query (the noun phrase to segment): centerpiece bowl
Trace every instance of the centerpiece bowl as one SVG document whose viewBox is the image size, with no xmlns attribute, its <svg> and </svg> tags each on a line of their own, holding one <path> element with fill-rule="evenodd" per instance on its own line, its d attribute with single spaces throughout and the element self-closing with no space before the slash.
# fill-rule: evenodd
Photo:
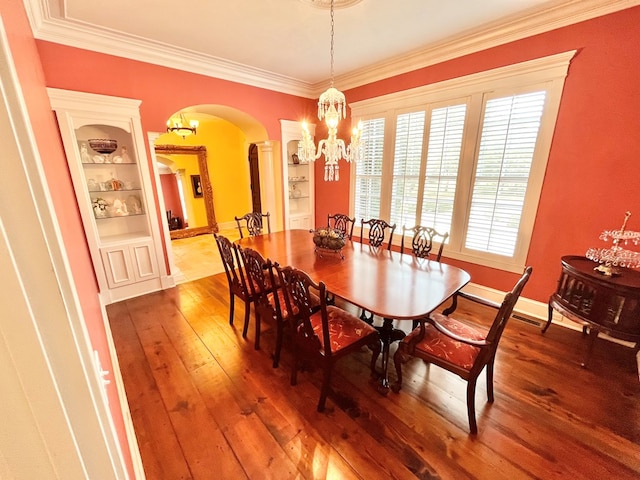
<svg viewBox="0 0 640 480">
<path fill-rule="evenodd" d="M 342 249 L 345 245 L 345 236 L 343 232 L 327 227 L 323 228 L 320 228 L 316 230 L 310 230 L 313 235 L 313 241 L 316 247 L 315 248 L 316 253 L 320 256 L 324 253 L 337 253 L 342 259 L 344 257 L 341 252 Z"/>
</svg>

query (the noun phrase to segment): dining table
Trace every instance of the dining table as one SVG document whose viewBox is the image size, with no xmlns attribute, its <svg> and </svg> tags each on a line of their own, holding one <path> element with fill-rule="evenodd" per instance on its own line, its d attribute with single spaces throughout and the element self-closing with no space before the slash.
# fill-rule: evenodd
<svg viewBox="0 0 640 480">
<path fill-rule="evenodd" d="M 470 281 L 470 275 L 463 269 L 434 260 L 418 258 L 413 255 L 354 241 L 346 240 L 345 245 L 341 250 L 334 252 L 318 250 L 312 240 L 313 235 L 309 230 L 292 229 L 243 238 L 236 242 L 242 247 L 254 249 L 264 257 L 283 266 L 291 266 L 304 271 L 316 282 L 323 281 L 332 295 L 382 318 L 382 325 L 377 328 L 380 333 L 382 344 L 382 372 L 379 376 L 378 392 L 386 394 L 390 388 L 388 373 L 389 350 L 392 343 L 405 337 L 405 331 L 393 327 L 393 321 L 414 321 L 425 318 L 454 295 Z"/>
</svg>

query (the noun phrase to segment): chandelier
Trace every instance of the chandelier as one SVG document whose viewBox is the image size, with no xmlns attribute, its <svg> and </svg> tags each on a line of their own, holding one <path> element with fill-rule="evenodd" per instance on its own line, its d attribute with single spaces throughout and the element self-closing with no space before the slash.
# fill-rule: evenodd
<svg viewBox="0 0 640 480">
<path fill-rule="evenodd" d="M 180 113 L 177 117 L 175 116 L 170 118 L 167 122 L 167 132 L 169 133 L 173 132 L 180 136 L 184 139 L 191 134 L 195 135 L 199 124 L 198 120 L 191 120 L 187 121 L 183 113 Z"/>
<path fill-rule="evenodd" d="M 298 145 L 298 156 L 301 162 L 314 161 L 324 154 L 325 164 L 324 181 L 339 181 L 339 168 L 338 161 L 344 158 L 347 162 L 358 161 L 362 156 L 363 146 L 361 142 L 361 125 L 353 129 L 350 144 L 345 147 L 345 142 L 337 137 L 337 130 L 341 117 L 346 119 L 346 102 L 344 94 L 334 87 L 334 0 L 331 0 L 330 10 L 331 16 L 331 47 L 330 51 L 331 69 L 331 79 L 330 88 L 320 95 L 318 103 L 318 118 L 325 121 L 328 131 L 328 138 L 319 141 L 317 149 L 305 121 L 302 125 L 302 139 Z"/>
</svg>

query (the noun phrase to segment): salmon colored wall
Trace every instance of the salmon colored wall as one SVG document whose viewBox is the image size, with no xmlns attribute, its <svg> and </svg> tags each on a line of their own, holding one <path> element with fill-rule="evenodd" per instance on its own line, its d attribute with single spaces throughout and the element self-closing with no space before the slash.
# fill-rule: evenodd
<svg viewBox="0 0 640 480">
<path fill-rule="evenodd" d="M 184 221 L 184 217 L 175 175 L 176 174 L 160 174 L 160 179 L 163 197 L 166 211 L 171 211 L 172 217 L 177 217 Z"/>
<path fill-rule="evenodd" d="M 56 120 L 51 108 L 46 90 L 46 84 L 37 49 L 22 2 L 7 0 L 0 0 L 0 14 L 8 39 L 10 48 L 26 106 L 47 181 L 52 204 L 55 211 L 66 252 L 74 252 L 68 258 L 92 348 L 98 351 L 102 368 L 114 372 L 109 352 L 107 339 L 98 298 L 98 289 L 84 232 Z M 105 386 L 116 430 L 120 440 L 125 461 L 131 479 L 134 474 L 115 381 Z"/>
<path fill-rule="evenodd" d="M 633 134 L 640 105 L 636 82 L 640 72 L 639 43 L 640 6 L 627 10 L 435 65 L 345 92 L 349 102 L 355 101 L 573 49 L 579 50 L 570 68 L 561 105 L 528 259 L 528 263 L 534 266 L 534 274 L 524 295 L 545 302 L 554 288 L 559 271 L 559 257 L 566 254 L 580 254 L 593 244 L 599 245 L 598 234 L 603 228 L 618 228 L 625 210 L 638 211 L 630 221 L 629 228 L 637 228 L 640 212 L 637 197 L 633 195 L 638 187 L 636 163 L 640 153 L 639 136 Z M 245 111 L 263 123 L 272 139 L 279 138 L 278 118 L 315 118 L 315 107 L 312 101 L 247 86 L 44 42 L 38 42 L 47 84 L 51 86 L 143 99 L 142 116 L 144 130 L 161 131 L 168 116 L 184 106 L 200 104 L 223 104 Z M 318 179 L 316 186 L 317 224 L 324 223 L 327 211 L 348 211 L 349 167 L 341 167 L 341 182 L 330 184 L 322 182 L 319 163 L 315 166 Z M 509 289 L 517 275 L 470 264 L 461 264 L 472 273 L 472 281 L 502 290 Z M 323 135 L 323 128 L 319 125 L 317 137 Z M 344 125 L 342 136 L 349 135 Z"/>
<path fill-rule="evenodd" d="M 265 127 L 270 140 L 281 140 L 279 118 L 292 119 L 310 117 L 316 108 L 314 100 L 302 98 L 164 67 L 140 62 L 43 41 L 36 41 L 45 75 L 46 85 L 50 87 L 138 99 L 142 101 L 140 109 L 143 132 L 162 132 L 166 130 L 166 121 L 173 114 L 183 108 L 194 105 L 220 105 L 233 107 L 248 114 Z M 158 222 L 163 221 L 160 217 L 165 212 L 158 212 Z"/>
<path fill-rule="evenodd" d="M 640 6 L 467 56 L 344 92 L 348 103 L 570 50 L 579 50 L 569 67 L 527 262 L 534 267 L 534 272 L 523 296 L 545 302 L 554 290 L 560 271 L 560 257 L 569 254 L 583 255 L 589 246 L 605 246 L 597 237 L 602 230 L 620 228 L 626 210 L 633 212 L 628 227 L 640 231 L 640 81 Z M 348 168 L 341 168 L 341 182 L 317 185 L 316 222 L 326 222 L 326 211 L 348 211 L 349 179 Z M 472 282 L 502 290 L 509 290 L 518 276 L 498 270 L 446 259 L 446 262 L 461 266 L 472 274 Z"/>
</svg>

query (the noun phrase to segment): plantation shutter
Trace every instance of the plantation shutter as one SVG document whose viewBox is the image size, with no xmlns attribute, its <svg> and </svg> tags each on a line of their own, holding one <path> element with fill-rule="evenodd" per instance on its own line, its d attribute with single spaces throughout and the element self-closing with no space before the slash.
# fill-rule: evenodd
<svg viewBox="0 0 640 480">
<path fill-rule="evenodd" d="M 486 104 L 470 210 L 467 233 L 465 243 L 466 248 L 507 256 L 512 256 L 515 250 L 529 176 L 540 125 L 546 94 L 545 90 L 535 92 L 488 100 Z"/>
<path fill-rule="evenodd" d="M 460 104 L 432 110 L 427 157 L 424 191 L 423 192 L 420 225 L 431 226 L 441 233 L 448 233 L 451 229 L 455 196 L 466 114 L 466 104 Z"/>
<path fill-rule="evenodd" d="M 355 197 L 354 214 L 356 219 L 362 219 L 379 218 L 380 213 L 383 151 L 385 118 L 362 120 L 362 139 L 364 146 L 364 154 L 362 159 L 355 164 L 356 177 L 355 182 Z"/>
<path fill-rule="evenodd" d="M 396 224 L 400 227 L 404 225 L 411 226 L 415 225 L 416 219 L 419 194 L 419 187 L 425 120 L 425 111 L 418 111 L 397 116 L 396 128 L 394 162 L 392 185 L 392 193 L 390 215 L 390 224 Z"/>
</svg>

